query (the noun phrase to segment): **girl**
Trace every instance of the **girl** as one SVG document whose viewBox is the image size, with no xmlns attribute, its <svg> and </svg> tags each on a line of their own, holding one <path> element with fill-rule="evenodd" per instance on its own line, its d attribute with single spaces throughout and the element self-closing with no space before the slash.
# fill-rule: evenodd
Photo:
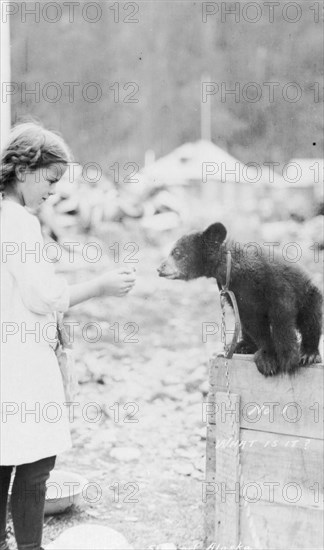
<svg viewBox="0 0 324 550">
<path fill-rule="evenodd" d="M 6 512 L 10 479 L 14 465 L 16 469 L 12 490 L 11 505 L 15 536 L 19 550 L 41 550 L 46 484 L 50 472 L 54 467 L 57 454 L 71 448 L 71 442 L 62 379 L 55 353 L 49 342 L 48 327 L 53 325 L 54 311 L 66 312 L 68 308 L 88 299 L 104 295 L 125 296 L 132 288 L 135 282 L 133 270 L 122 269 L 106 272 L 86 282 L 70 285 L 62 276 L 56 275 L 52 264 L 42 252 L 43 242 L 39 220 L 28 209 L 34 210 L 55 191 L 55 184 L 62 177 L 71 159 L 70 151 L 62 138 L 34 123 L 26 123 L 14 127 L 1 157 L 0 182 L 1 202 L 1 340 L 0 395 L 1 399 L 0 442 L 0 550 L 6 550 Z"/>
</svg>

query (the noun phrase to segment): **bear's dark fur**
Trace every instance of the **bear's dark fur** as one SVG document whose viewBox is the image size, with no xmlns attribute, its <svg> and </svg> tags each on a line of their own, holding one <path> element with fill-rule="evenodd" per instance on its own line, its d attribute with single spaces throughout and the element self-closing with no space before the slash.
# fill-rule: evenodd
<svg viewBox="0 0 324 550">
<path fill-rule="evenodd" d="M 174 279 L 191 280 L 202 276 L 215 278 L 220 290 L 226 281 L 226 251 L 231 250 L 232 263 L 229 289 L 233 291 L 236 297 L 242 326 L 242 341 L 238 343 L 235 353 L 253 353 L 258 370 L 266 376 L 284 372 L 292 373 L 300 366 L 322 361 L 319 354 L 319 342 L 321 334 L 322 314 L 322 294 L 312 283 L 308 275 L 296 265 L 277 257 L 269 258 L 269 252 L 255 245 L 243 246 L 233 241 L 225 241 L 227 232 L 225 227 L 220 223 L 215 223 L 202 232 L 185 235 L 177 241 L 168 258 L 163 262 L 158 270 L 160 276 Z M 301 343 L 299 347 L 296 329 L 301 334 Z"/>
</svg>

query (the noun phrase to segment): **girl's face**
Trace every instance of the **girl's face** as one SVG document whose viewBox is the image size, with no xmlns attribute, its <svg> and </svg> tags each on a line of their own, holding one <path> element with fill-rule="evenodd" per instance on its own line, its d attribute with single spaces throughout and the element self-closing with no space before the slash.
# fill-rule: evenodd
<svg viewBox="0 0 324 550">
<path fill-rule="evenodd" d="M 61 179 L 67 168 L 64 164 L 54 163 L 46 167 L 39 168 L 34 171 L 22 170 L 17 173 L 17 184 L 16 189 L 19 201 L 22 205 L 36 210 L 48 197 L 56 193 L 55 192 L 56 183 Z"/>
</svg>

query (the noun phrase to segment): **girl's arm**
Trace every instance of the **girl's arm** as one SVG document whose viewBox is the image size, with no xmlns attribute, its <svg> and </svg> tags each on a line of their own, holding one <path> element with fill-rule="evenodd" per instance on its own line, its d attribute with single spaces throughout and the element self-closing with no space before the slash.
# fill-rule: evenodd
<svg viewBox="0 0 324 550">
<path fill-rule="evenodd" d="M 1 248 L 1 259 L 6 265 L 16 281 L 23 303 L 30 311 L 41 314 L 45 314 L 57 311 L 65 312 L 71 307 L 88 299 L 104 295 L 123 296 L 129 292 L 135 283 L 134 269 L 121 269 L 105 272 L 91 280 L 70 286 L 65 277 L 55 273 L 52 261 L 48 260 L 44 250 L 44 244 L 38 219 L 21 209 L 17 210 L 15 219 L 2 224 L 1 237 L 3 241 Z"/>
<path fill-rule="evenodd" d="M 106 295 L 121 297 L 127 294 L 135 284 L 135 274 L 133 268 L 123 268 L 117 270 L 109 271 L 89 281 L 84 282 L 72 285 L 69 286 L 70 296 L 70 302 L 69 307 L 70 307 L 94 297 L 98 297 Z"/>
</svg>

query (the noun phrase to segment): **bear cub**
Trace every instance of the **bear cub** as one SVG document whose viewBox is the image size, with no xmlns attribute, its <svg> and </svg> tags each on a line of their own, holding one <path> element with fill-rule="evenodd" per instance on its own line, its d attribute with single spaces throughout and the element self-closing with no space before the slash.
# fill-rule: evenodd
<svg viewBox="0 0 324 550">
<path fill-rule="evenodd" d="M 322 361 L 319 353 L 322 319 L 322 295 L 306 273 L 295 264 L 289 263 L 278 257 L 270 257 L 269 251 L 264 250 L 255 243 L 244 246 L 232 240 L 226 240 L 227 231 L 222 223 L 214 223 L 204 231 L 185 235 L 177 241 L 168 257 L 158 269 L 159 276 L 171 279 L 189 280 L 204 276 L 215 278 L 220 290 L 226 281 L 226 252 L 230 249 L 232 258 L 229 290 L 233 291 L 237 301 L 242 327 L 242 339 L 237 345 L 235 353 L 254 353 L 254 359 L 258 369 L 265 377 L 285 372 L 292 373 L 301 365 L 306 365 Z M 300 332 L 301 340 L 299 345 L 296 331 Z"/>
</svg>

